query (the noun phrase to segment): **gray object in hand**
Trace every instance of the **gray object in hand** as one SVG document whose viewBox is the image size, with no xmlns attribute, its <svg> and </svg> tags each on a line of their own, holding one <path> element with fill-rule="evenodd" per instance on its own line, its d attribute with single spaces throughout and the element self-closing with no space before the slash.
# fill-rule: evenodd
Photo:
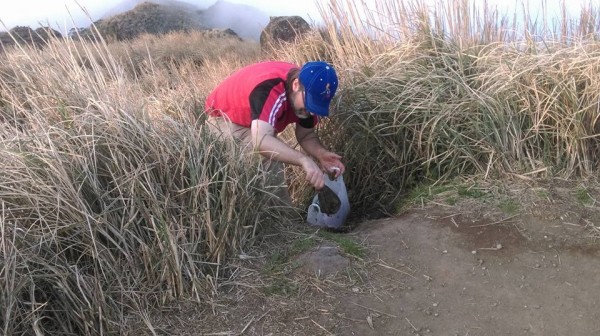
<svg viewBox="0 0 600 336">
<path fill-rule="evenodd" d="M 339 175 L 337 178 L 331 177 L 327 174 L 324 174 L 325 186 L 313 196 L 312 204 L 309 205 L 307 217 L 307 222 L 313 225 L 326 228 L 338 230 L 342 229 L 350 211 L 350 205 L 342 175 Z"/>
</svg>

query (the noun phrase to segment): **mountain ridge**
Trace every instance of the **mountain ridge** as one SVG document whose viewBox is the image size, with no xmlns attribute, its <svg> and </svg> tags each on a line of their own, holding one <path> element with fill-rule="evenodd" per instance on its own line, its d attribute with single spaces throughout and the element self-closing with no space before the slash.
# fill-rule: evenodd
<svg viewBox="0 0 600 336">
<path fill-rule="evenodd" d="M 205 8 L 177 0 L 137 0 L 133 1 L 123 1 L 110 8 L 97 20 L 85 27 L 72 28 L 67 32 L 62 34 L 56 30 L 49 27 L 40 27 L 35 30 L 27 26 L 16 26 L 8 31 L 0 32 L 0 50 L 13 46 L 17 43 L 25 43 L 40 47 L 46 44 L 50 35 L 60 38 L 67 36 L 74 39 L 95 39 L 98 31 L 105 39 L 121 41 L 133 39 L 143 34 L 152 34 L 159 35 L 177 31 L 212 30 L 222 31 L 226 35 L 233 35 L 245 39 L 258 41 L 262 31 L 269 21 L 269 16 L 256 7 L 219 0 Z"/>
</svg>

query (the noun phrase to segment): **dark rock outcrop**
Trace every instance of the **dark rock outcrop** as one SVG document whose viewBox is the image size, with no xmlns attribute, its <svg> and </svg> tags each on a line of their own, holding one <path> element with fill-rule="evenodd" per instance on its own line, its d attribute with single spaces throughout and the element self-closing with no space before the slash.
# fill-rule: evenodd
<svg viewBox="0 0 600 336">
<path fill-rule="evenodd" d="M 214 38 L 235 38 L 240 41 L 242 41 L 242 39 L 236 32 L 229 28 L 223 29 L 211 28 L 213 29 L 208 29 L 204 31 L 205 36 L 208 36 Z"/>
<path fill-rule="evenodd" d="M 293 42 L 300 36 L 310 31 L 311 29 L 310 25 L 300 16 L 271 16 L 269 22 L 262 32 L 260 38 L 260 45 L 263 50 L 267 50 L 273 47 L 277 47 L 282 42 Z"/>
</svg>

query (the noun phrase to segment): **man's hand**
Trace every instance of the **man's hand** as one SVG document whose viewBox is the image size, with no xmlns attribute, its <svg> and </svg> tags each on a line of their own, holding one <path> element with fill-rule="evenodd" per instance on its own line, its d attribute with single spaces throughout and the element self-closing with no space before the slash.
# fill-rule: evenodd
<svg viewBox="0 0 600 336">
<path fill-rule="evenodd" d="M 298 151 L 293 149 L 286 144 L 275 137 L 272 126 L 265 122 L 260 120 L 253 120 L 251 128 L 252 136 L 255 146 L 262 155 L 272 160 L 276 160 L 285 163 L 293 164 L 302 167 L 306 175 L 306 179 L 315 189 L 319 190 L 323 188 L 324 184 L 324 180 L 323 173 L 317 164 L 309 157 Z"/>
<path fill-rule="evenodd" d="M 304 170 L 306 174 L 306 180 L 317 190 L 323 189 L 324 184 L 324 180 L 323 173 L 319 167 L 312 159 L 308 157 L 304 157 L 301 161 L 301 166 Z"/>
<path fill-rule="evenodd" d="M 323 168 L 327 173 L 331 173 L 335 171 L 335 176 L 336 178 L 340 175 L 345 171 L 345 167 L 341 161 L 342 157 L 336 153 L 325 151 L 320 155 L 319 159 L 320 163 Z M 334 168 L 340 168 L 336 170 Z"/>
<path fill-rule="evenodd" d="M 304 128 L 300 126 L 296 126 L 296 137 L 299 143 L 306 152 L 317 159 L 325 172 L 330 173 L 334 172 L 334 168 L 339 168 L 339 170 L 335 170 L 335 176 L 336 178 L 345 171 L 345 167 L 341 161 L 342 157 L 335 153 L 329 151 L 323 147 L 313 129 Z"/>
</svg>

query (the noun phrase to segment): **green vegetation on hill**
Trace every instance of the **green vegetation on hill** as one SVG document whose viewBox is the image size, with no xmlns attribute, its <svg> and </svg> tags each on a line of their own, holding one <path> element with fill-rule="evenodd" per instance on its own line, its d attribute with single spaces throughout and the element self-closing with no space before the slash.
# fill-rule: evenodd
<svg viewBox="0 0 600 336">
<path fill-rule="evenodd" d="M 334 8 L 351 8 L 326 15 L 326 27 L 266 56 L 256 43 L 193 31 L 153 36 L 146 33 L 130 41 L 55 40 L 46 49 L 11 49 L 0 58 L 0 307 L 0 329 L 3 334 L 127 334 L 127 320 L 134 315 L 148 323 L 147 310 L 178 298 L 191 298 L 202 303 L 221 290 L 220 281 L 231 273 L 227 259 L 241 252 L 268 228 L 303 216 L 303 203 L 311 192 L 296 168 L 289 168 L 289 181 L 299 206 L 296 213 L 265 205 L 273 201 L 258 159 L 240 156 L 239 148 L 205 132 L 203 108 L 205 95 L 224 77 L 243 65 L 263 59 L 280 59 L 298 63 L 323 58 L 335 64 L 342 82 L 334 103 L 334 115 L 318 127 L 324 142 L 343 155 L 348 169 L 345 178 L 355 215 L 366 216 L 392 212 L 410 189 L 426 180 L 431 186 L 461 175 L 500 179 L 512 176 L 528 179 L 557 176 L 571 178 L 598 175 L 600 139 L 600 49 L 599 36 L 586 26 L 578 27 L 567 21 L 561 34 L 545 36 L 529 29 L 519 39 L 515 27 L 506 26 L 491 15 L 480 22 L 469 21 L 468 2 L 450 2 L 437 12 L 427 11 L 422 1 L 400 8 L 391 0 L 379 8 L 385 19 L 372 19 L 362 26 L 355 13 L 363 12 L 352 1 Z M 595 23 L 599 21 L 590 8 L 581 15 Z"/>
<path fill-rule="evenodd" d="M 92 37 L 98 33 L 105 38 L 117 40 L 131 40 L 143 34 L 154 34 L 159 35 L 179 31 L 203 30 L 208 28 L 201 24 L 199 13 L 189 12 L 182 9 L 156 4 L 148 2 L 144 2 L 131 10 L 111 17 L 106 19 L 96 21 L 92 27 L 80 31 L 79 35 L 83 37 Z"/>
</svg>

